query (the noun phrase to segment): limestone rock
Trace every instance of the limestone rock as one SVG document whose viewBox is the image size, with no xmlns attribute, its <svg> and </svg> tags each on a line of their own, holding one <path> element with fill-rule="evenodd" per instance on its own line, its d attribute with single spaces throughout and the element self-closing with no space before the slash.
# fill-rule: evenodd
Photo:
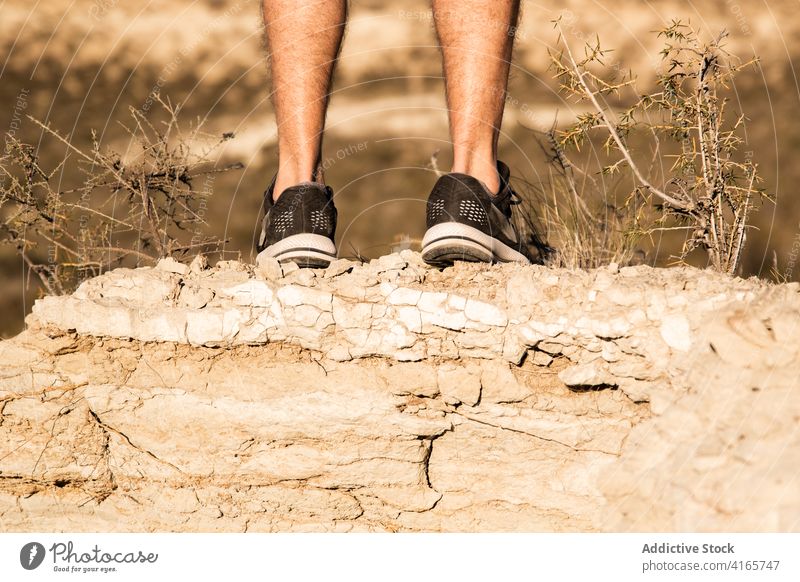
<svg viewBox="0 0 800 582">
<path fill-rule="evenodd" d="M 427 267 L 417 253 L 406 250 L 365 264 L 339 260 L 323 271 L 261 259 L 256 267 L 226 260 L 209 269 L 196 260 L 188 267 L 167 259 L 154 268 L 118 269 L 83 283 L 73 295 L 37 299 L 24 334 L 0 343 L 0 514 L 5 531 L 788 531 L 800 525 L 800 503 L 794 474 L 800 462 L 800 296 L 797 285 L 768 285 L 691 269 L 607 268 L 581 273 L 536 266 L 462 264 L 443 270 Z"/>
</svg>

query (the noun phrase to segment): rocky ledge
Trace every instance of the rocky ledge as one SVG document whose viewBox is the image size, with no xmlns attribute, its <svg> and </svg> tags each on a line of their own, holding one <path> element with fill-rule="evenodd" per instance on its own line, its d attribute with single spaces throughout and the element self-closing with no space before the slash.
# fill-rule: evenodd
<svg viewBox="0 0 800 582">
<path fill-rule="evenodd" d="M 165 259 L 156 268 L 119 269 L 86 282 L 72 295 L 37 300 L 26 332 L 0 344 L 0 516 L 5 530 L 222 531 L 258 530 L 591 531 L 787 531 L 800 529 L 800 285 L 736 279 L 690 268 L 609 267 L 584 273 L 536 266 L 459 264 L 443 271 L 426 266 L 415 252 L 405 251 L 363 264 L 340 259 L 321 271 L 266 261 L 256 266 L 224 261 L 210 269 L 200 257 L 189 266 Z"/>
</svg>

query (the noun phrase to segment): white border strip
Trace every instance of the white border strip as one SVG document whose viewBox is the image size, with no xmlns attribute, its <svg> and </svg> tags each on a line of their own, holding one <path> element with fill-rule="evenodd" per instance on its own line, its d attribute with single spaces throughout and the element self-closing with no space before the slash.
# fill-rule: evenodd
<svg viewBox="0 0 800 582">
<path fill-rule="evenodd" d="M 29 534 L 0 534 L 0 570 L 5 580 L 34 580 L 93 579 L 123 581 L 158 580 L 340 580 L 350 582 L 454 580 L 506 581 L 511 580 L 711 580 L 800 580 L 800 534 L 384 534 Z M 37 569 L 28 571 L 20 564 L 32 542 L 46 547 L 46 554 Z M 158 555 L 155 560 L 138 564 L 118 561 Z M 72 557 L 66 562 L 68 543 L 72 543 Z M 712 547 L 730 551 L 709 553 Z M 688 563 L 698 570 L 686 570 Z M 658 568 L 651 564 L 673 565 Z"/>
</svg>

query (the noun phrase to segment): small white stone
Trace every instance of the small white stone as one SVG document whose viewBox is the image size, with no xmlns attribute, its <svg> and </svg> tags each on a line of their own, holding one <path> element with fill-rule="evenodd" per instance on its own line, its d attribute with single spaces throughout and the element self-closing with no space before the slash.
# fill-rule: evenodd
<svg viewBox="0 0 800 582">
<path fill-rule="evenodd" d="M 464 310 L 466 306 L 467 299 L 464 297 L 456 295 L 451 295 L 448 297 L 447 304 L 448 308 L 455 310 Z"/>
<path fill-rule="evenodd" d="M 267 331 L 263 324 L 258 319 L 247 323 L 246 325 L 241 326 L 237 335 L 236 338 L 237 343 L 241 343 L 260 344 L 267 343 L 268 339 Z"/>
<path fill-rule="evenodd" d="M 542 351 L 537 350 L 533 352 L 532 361 L 535 365 L 545 367 L 549 366 L 553 362 L 553 357 L 546 353 Z"/>
<path fill-rule="evenodd" d="M 598 337 L 615 339 L 626 336 L 630 332 L 631 326 L 629 322 L 620 317 L 615 317 L 607 320 L 590 320 L 589 329 L 592 333 Z"/>
<path fill-rule="evenodd" d="M 184 275 L 189 271 L 189 267 L 179 262 L 175 259 L 171 257 L 167 257 L 159 260 L 156 266 L 156 269 L 163 271 Z"/>
<path fill-rule="evenodd" d="M 455 312 L 434 312 L 436 313 L 421 312 L 422 323 L 436 326 L 458 331 L 464 329 L 467 320 L 465 314 L 460 311 Z"/>
<path fill-rule="evenodd" d="M 601 352 L 601 356 L 605 361 L 610 362 L 616 362 L 620 360 L 621 356 L 621 352 L 618 346 L 611 342 L 603 342 L 603 347 Z"/>
<path fill-rule="evenodd" d="M 670 314 L 664 318 L 660 327 L 660 333 L 663 340 L 673 349 L 683 352 L 688 352 L 692 344 L 691 331 L 689 323 L 685 316 L 678 314 Z"/>
<path fill-rule="evenodd" d="M 285 319 L 283 307 L 281 306 L 279 302 L 273 302 L 271 306 L 268 308 L 268 312 L 273 319 L 281 325 L 285 325 Z"/>
<path fill-rule="evenodd" d="M 534 346 L 544 339 L 546 339 L 544 335 L 537 332 L 527 325 L 523 325 L 518 328 L 520 334 L 525 341 L 528 346 Z"/>
<path fill-rule="evenodd" d="M 232 287 L 225 288 L 220 290 L 220 294 L 231 298 L 235 304 L 246 306 L 267 307 L 272 304 L 274 297 L 274 293 L 272 289 L 266 282 L 257 280 L 250 280 L 246 282 Z"/>
<path fill-rule="evenodd" d="M 502 355 L 504 360 L 515 365 L 520 365 L 527 352 L 527 346 L 520 343 L 517 339 L 509 337 L 504 341 Z"/>
<path fill-rule="evenodd" d="M 353 261 L 346 259 L 336 259 L 330 263 L 323 273 L 323 277 L 328 278 L 333 278 L 343 274 L 353 269 L 358 264 Z"/>
<path fill-rule="evenodd" d="M 426 351 L 418 347 L 413 349 L 403 349 L 395 351 L 392 355 L 393 358 L 399 362 L 418 362 L 426 359 L 427 355 Z"/>
<path fill-rule="evenodd" d="M 444 306 L 448 299 L 448 294 L 443 292 L 426 292 L 428 291 L 422 293 L 417 305 L 420 310 L 430 312 L 435 312 L 444 309 Z"/>
<path fill-rule="evenodd" d="M 284 275 L 280 263 L 274 257 L 270 257 L 263 254 L 258 254 L 256 262 L 256 272 L 262 275 L 266 279 L 272 281 L 276 281 Z"/>
<path fill-rule="evenodd" d="M 582 364 L 570 367 L 563 370 L 558 374 L 559 379 L 568 386 L 574 387 L 587 386 L 616 385 L 616 381 L 610 378 L 608 373 L 595 361 L 586 364 Z"/>
<path fill-rule="evenodd" d="M 559 281 L 559 277 L 554 274 L 549 274 L 542 278 L 541 283 L 546 286 L 553 286 L 558 285 Z"/>
<path fill-rule="evenodd" d="M 562 353 L 565 347 L 562 344 L 554 342 L 545 341 L 541 342 L 537 345 L 537 349 L 551 355 L 558 355 Z"/>
<path fill-rule="evenodd" d="M 297 271 L 291 274 L 292 275 L 286 278 L 293 283 L 306 287 L 312 286 L 316 278 L 316 274 L 313 270 L 308 268 L 304 268 Z"/>
<path fill-rule="evenodd" d="M 532 331 L 534 335 L 544 337 L 555 337 L 566 330 L 563 323 L 536 321 L 537 320 L 532 320 L 527 323 L 526 327 Z"/>
<path fill-rule="evenodd" d="M 393 305 L 409 305 L 413 306 L 417 304 L 422 294 L 423 293 L 419 290 L 401 287 L 395 289 L 387 296 L 387 302 Z"/>
<path fill-rule="evenodd" d="M 636 308 L 630 312 L 628 316 L 628 320 L 635 326 L 642 326 L 646 324 L 648 320 L 647 316 L 642 309 Z"/>
<path fill-rule="evenodd" d="M 391 253 L 393 254 L 383 255 L 378 259 L 371 262 L 370 266 L 374 268 L 377 273 L 393 270 L 400 270 L 406 267 L 407 263 L 399 253 Z"/>
<path fill-rule="evenodd" d="M 503 327 L 507 325 L 508 321 L 507 317 L 504 311 L 491 304 L 471 299 L 468 299 L 466 303 L 465 312 L 466 317 L 474 321 L 494 326 Z"/>
<path fill-rule="evenodd" d="M 484 357 L 488 353 L 493 354 L 489 357 L 494 357 L 494 355 L 502 353 L 502 340 L 500 336 L 483 332 L 468 331 L 455 335 L 454 342 L 459 348 L 477 349 Z"/>
<path fill-rule="evenodd" d="M 214 297 L 214 292 L 210 289 L 206 287 L 201 287 L 194 285 L 186 285 L 181 290 L 179 298 L 179 303 L 193 309 L 200 309 L 206 306 Z"/>
<path fill-rule="evenodd" d="M 222 323 L 222 335 L 224 340 L 231 341 L 238 335 L 243 322 L 249 320 L 249 310 L 230 309 L 223 312 Z"/>
<path fill-rule="evenodd" d="M 646 311 L 646 315 L 648 320 L 653 322 L 660 321 L 664 313 L 665 309 L 665 305 L 661 303 L 654 303 L 647 306 Z"/>
</svg>

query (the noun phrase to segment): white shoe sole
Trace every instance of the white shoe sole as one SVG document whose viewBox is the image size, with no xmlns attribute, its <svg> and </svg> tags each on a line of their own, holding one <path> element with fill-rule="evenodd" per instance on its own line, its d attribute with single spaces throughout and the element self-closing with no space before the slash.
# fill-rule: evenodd
<svg viewBox="0 0 800 582">
<path fill-rule="evenodd" d="M 322 268 L 326 267 L 336 258 L 336 249 L 334 243 L 326 236 L 315 234 L 297 234 L 285 238 L 267 247 L 257 255 L 274 258 L 280 262 L 296 262 L 300 267 Z"/>
<path fill-rule="evenodd" d="M 457 260 L 476 262 L 516 262 L 530 264 L 530 259 L 498 240 L 473 227 L 455 222 L 437 224 L 427 230 L 422 240 L 422 257 L 425 262 L 433 265 L 450 264 Z"/>
</svg>

